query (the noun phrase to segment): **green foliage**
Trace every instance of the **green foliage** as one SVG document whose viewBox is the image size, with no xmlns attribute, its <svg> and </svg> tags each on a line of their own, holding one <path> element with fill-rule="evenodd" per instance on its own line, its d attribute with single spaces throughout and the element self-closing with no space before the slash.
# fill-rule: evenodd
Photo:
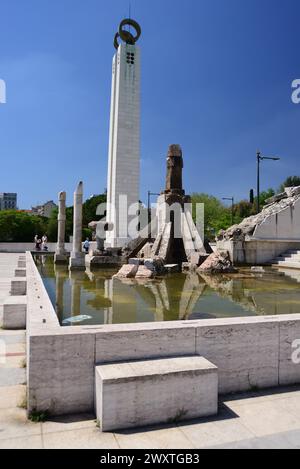
<svg viewBox="0 0 300 469">
<path fill-rule="evenodd" d="M 86 201 L 83 205 L 83 226 L 88 228 L 88 224 L 93 221 L 99 221 L 104 216 L 100 216 L 96 214 L 98 205 L 106 203 L 106 194 L 100 194 L 102 195 L 97 195 L 92 197 Z"/>
<path fill-rule="evenodd" d="M 231 207 L 227 207 L 218 199 L 214 196 L 202 193 L 195 193 L 192 195 L 193 213 L 193 217 L 195 221 L 196 215 L 196 204 L 200 203 L 204 204 L 204 229 L 205 237 L 211 240 L 215 237 L 218 232 L 222 229 L 226 229 L 231 226 L 232 220 Z"/>
<path fill-rule="evenodd" d="M 269 189 L 260 193 L 260 207 L 262 211 L 264 205 L 266 205 L 267 198 L 268 199 L 272 197 L 276 194 L 275 190 L 271 188 L 269 188 Z M 254 208 L 254 213 L 256 213 L 257 197 L 255 197 L 254 200 L 254 204 L 255 210 Z"/>
<path fill-rule="evenodd" d="M 33 410 L 29 415 L 29 420 L 35 423 L 44 422 L 48 420 L 49 416 L 49 412 L 47 411 L 39 411 Z"/>
<path fill-rule="evenodd" d="M 101 216 L 96 215 L 97 208 L 99 204 L 106 202 L 106 194 L 103 194 L 92 197 L 86 201 L 83 205 L 83 239 L 87 238 L 92 239 L 92 231 L 88 228 L 88 224 L 92 221 L 97 221 L 101 219 Z M 48 223 L 47 232 L 48 237 L 49 241 L 56 242 L 57 238 L 57 231 L 58 225 L 57 221 L 58 209 L 55 209 L 52 213 Z M 66 207 L 66 241 L 68 241 L 70 237 L 73 233 L 73 207 Z"/>
<path fill-rule="evenodd" d="M 41 237 L 47 230 L 47 221 L 45 218 L 31 215 L 27 213 L 16 211 L 0 211 L 0 242 L 32 242 L 37 233 Z"/>
<path fill-rule="evenodd" d="M 286 186 L 287 187 L 295 187 L 300 186 L 300 177 L 298 176 L 289 176 L 281 185 L 279 189 L 279 192 L 284 192 Z"/>
<path fill-rule="evenodd" d="M 234 212 L 236 223 L 243 220 L 243 219 L 252 215 L 255 213 L 255 206 L 248 201 L 247 200 L 243 200 L 234 205 Z"/>
</svg>

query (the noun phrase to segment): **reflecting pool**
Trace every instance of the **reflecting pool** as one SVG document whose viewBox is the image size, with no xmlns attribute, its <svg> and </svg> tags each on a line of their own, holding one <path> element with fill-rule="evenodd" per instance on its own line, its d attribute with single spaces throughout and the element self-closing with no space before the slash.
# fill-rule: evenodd
<svg viewBox="0 0 300 469">
<path fill-rule="evenodd" d="M 80 272 L 69 272 L 66 266 L 54 266 L 53 257 L 46 255 L 36 255 L 35 261 L 56 311 L 60 322 L 63 326 L 129 323 L 231 317 L 258 315 L 292 314 L 300 312 L 300 271 L 278 271 L 268 268 L 264 274 L 252 273 L 250 269 L 242 268 L 238 274 L 211 276 L 188 273 L 173 274 L 152 280 L 118 279 L 112 278 L 116 270 L 104 270 Z"/>
</svg>

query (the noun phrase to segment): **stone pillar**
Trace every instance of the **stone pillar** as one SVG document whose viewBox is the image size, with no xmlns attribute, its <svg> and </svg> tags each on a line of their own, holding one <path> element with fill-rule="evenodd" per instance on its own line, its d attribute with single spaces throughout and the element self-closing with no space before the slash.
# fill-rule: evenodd
<svg viewBox="0 0 300 469">
<path fill-rule="evenodd" d="M 58 237 L 54 261 L 56 264 L 63 263 L 67 263 L 68 257 L 67 253 L 65 249 L 65 239 L 66 217 L 66 192 L 59 192 L 59 202 L 58 225 Z"/>
<path fill-rule="evenodd" d="M 74 207 L 73 230 L 73 245 L 71 254 L 69 262 L 69 270 L 85 270 L 85 256 L 82 250 L 82 217 L 83 195 L 83 184 L 84 183 L 80 182 L 74 194 Z"/>
</svg>

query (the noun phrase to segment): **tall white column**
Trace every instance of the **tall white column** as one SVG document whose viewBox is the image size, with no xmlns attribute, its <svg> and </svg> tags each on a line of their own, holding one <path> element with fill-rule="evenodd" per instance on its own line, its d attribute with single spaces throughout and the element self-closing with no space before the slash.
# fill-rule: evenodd
<svg viewBox="0 0 300 469">
<path fill-rule="evenodd" d="M 65 240 L 66 218 L 66 192 L 59 192 L 59 201 L 58 224 L 58 237 L 55 255 L 55 260 L 54 258 L 55 263 L 63 263 L 67 262 L 67 254 L 65 248 Z"/>
<path fill-rule="evenodd" d="M 110 127 L 107 193 L 107 221 L 113 224 L 113 230 L 106 233 L 106 247 L 123 247 L 131 238 L 128 232 L 128 224 L 137 217 L 137 213 L 128 216 L 127 210 L 132 204 L 136 204 L 136 213 L 138 209 L 140 169 L 140 51 L 139 46 L 123 43 L 119 47 L 113 59 Z M 123 203 L 127 196 L 127 205 Z"/>
<path fill-rule="evenodd" d="M 83 184 L 84 183 L 80 182 L 77 187 L 76 191 L 74 193 L 74 204 L 73 227 L 73 245 L 69 265 L 70 270 L 85 270 L 85 256 L 82 250 L 82 220 L 83 198 Z"/>
</svg>

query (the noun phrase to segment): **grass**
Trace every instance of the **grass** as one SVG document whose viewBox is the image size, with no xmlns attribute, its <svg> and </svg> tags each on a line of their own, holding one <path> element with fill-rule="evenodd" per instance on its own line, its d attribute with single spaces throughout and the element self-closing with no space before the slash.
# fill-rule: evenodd
<svg viewBox="0 0 300 469">
<path fill-rule="evenodd" d="M 35 423 L 43 422 L 47 421 L 49 416 L 48 411 L 39 411 L 33 410 L 29 415 L 29 420 Z"/>
<path fill-rule="evenodd" d="M 175 424 L 183 420 L 187 413 L 188 412 L 184 409 L 179 409 L 173 418 L 169 419 L 168 422 L 169 423 Z"/>
</svg>

